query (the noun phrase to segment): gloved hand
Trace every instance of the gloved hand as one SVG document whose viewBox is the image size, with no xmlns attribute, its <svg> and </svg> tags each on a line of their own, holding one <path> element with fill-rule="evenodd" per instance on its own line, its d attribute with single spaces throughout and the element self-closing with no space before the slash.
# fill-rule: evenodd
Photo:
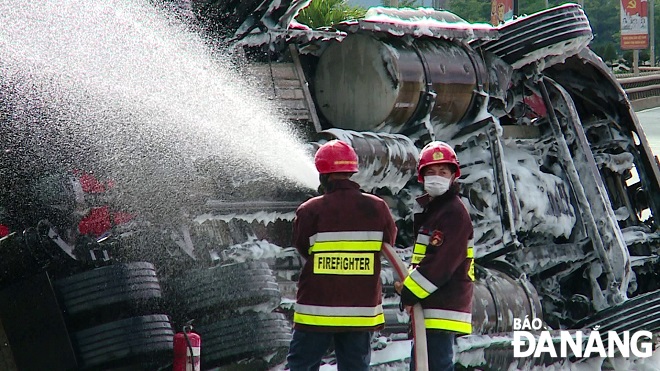
<svg viewBox="0 0 660 371">
<path fill-rule="evenodd" d="M 399 306 L 400 311 L 405 311 L 410 315 L 412 315 L 412 306 L 410 306 L 404 305 L 402 301 L 400 299 Z M 403 289 L 403 284 L 400 282 L 396 281 L 395 283 L 394 281 L 394 287 L 397 294 L 401 295 L 402 287 Z"/>
</svg>

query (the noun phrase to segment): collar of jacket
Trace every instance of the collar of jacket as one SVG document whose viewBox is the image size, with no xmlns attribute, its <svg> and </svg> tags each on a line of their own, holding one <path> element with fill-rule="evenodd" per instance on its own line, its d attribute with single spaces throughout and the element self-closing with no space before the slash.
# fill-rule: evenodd
<svg viewBox="0 0 660 371">
<path fill-rule="evenodd" d="M 440 196 L 433 198 L 427 193 L 425 193 L 421 196 L 417 197 L 416 200 L 425 210 L 434 208 L 443 203 L 454 196 L 458 195 L 459 191 L 459 183 L 454 182 L 447 191 L 446 193 Z"/>
<path fill-rule="evenodd" d="M 360 188 L 359 184 L 349 179 L 338 179 L 340 180 L 335 180 L 329 183 L 329 186 L 327 190 L 326 189 L 326 194 L 334 192 L 340 189 L 354 189 L 359 190 Z"/>
</svg>

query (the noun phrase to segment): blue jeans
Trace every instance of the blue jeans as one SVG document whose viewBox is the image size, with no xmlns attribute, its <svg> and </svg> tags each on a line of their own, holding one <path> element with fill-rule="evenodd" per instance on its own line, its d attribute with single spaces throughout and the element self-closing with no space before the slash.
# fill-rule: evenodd
<svg viewBox="0 0 660 371">
<path fill-rule="evenodd" d="M 441 331 L 427 331 L 427 347 L 428 353 L 429 371 L 454 371 L 453 356 L 453 347 L 455 335 L 453 333 Z M 411 355 L 411 361 L 410 370 L 415 371 L 415 348 L 413 344 Z"/>
<path fill-rule="evenodd" d="M 368 371 L 371 357 L 371 332 L 364 331 L 356 332 L 319 332 L 294 330 L 288 356 L 287 355 L 288 366 L 291 371 L 310 371 L 319 369 L 321 361 L 332 341 L 334 340 L 335 351 L 337 362 L 337 369 L 340 371 Z"/>
</svg>

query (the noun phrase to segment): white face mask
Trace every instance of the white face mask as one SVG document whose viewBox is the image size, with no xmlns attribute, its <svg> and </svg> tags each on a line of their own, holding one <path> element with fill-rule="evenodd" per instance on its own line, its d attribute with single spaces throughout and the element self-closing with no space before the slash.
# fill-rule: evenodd
<svg viewBox="0 0 660 371">
<path fill-rule="evenodd" d="M 436 197 L 446 193 L 452 183 L 452 179 L 441 176 L 436 175 L 424 176 L 424 188 L 427 193 L 432 197 Z"/>
</svg>

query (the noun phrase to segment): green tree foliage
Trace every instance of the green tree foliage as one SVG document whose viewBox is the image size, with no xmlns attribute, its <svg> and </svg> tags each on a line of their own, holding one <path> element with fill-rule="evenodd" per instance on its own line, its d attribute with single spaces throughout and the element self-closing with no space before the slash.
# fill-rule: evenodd
<svg viewBox="0 0 660 371">
<path fill-rule="evenodd" d="M 447 6 L 448 10 L 469 22 L 474 23 L 490 23 L 490 18 L 491 4 L 490 0 L 450 0 Z"/>
<path fill-rule="evenodd" d="M 600 56 L 607 62 L 618 58 L 611 56 L 613 50 L 615 54 L 620 53 L 620 0 L 585 0 L 584 11 L 589 19 L 594 37 L 590 45 L 593 51 Z"/>
<path fill-rule="evenodd" d="M 606 45 L 602 51 L 596 53 L 601 56 L 604 61 L 609 62 L 614 61 L 618 59 L 617 49 L 615 45 L 616 44 L 610 43 L 606 44 Z"/>
<path fill-rule="evenodd" d="M 361 18 L 365 16 L 366 10 L 362 7 L 349 5 L 346 0 L 312 0 L 309 5 L 300 12 L 296 18 L 297 21 L 312 28 L 317 28 L 329 26 L 342 21 Z"/>
</svg>

